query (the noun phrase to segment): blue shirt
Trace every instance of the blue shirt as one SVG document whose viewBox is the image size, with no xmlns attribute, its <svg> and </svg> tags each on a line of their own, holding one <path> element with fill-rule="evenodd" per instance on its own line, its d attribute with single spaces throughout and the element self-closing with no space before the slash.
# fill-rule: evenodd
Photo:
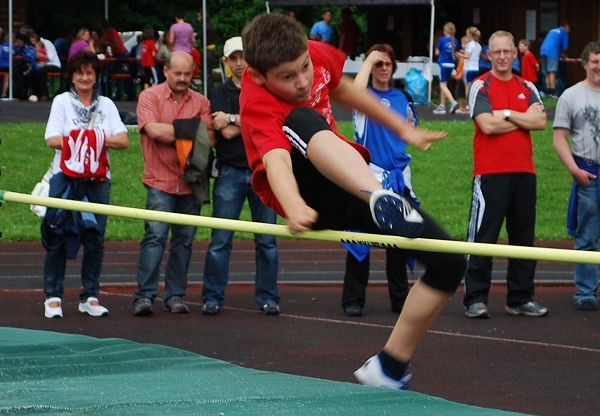
<svg viewBox="0 0 600 416">
<path fill-rule="evenodd" d="M 397 136 L 394 132 L 380 124 L 372 121 L 362 113 L 355 112 L 353 116 L 353 121 L 355 128 L 355 136 L 356 142 L 366 147 L 371 153 L 371 162 L 376 165 L 386 170 L 403 169 L 408 165 L 411 160 L 411 156 L 406 151 L 407 144 Z M 374 94 L 384 106 L 393 109 L 404 117 L 414 125 L 418 125 L 418 120 L 415 109 L 414 104 L 410 103 L 404 93 L 394 88 L 384 91 L 376 90 L 370 84 L 368 90 Z"/>
<path fill-rule="evenodd" d="M 481 55 L 486 55 L 487 57 L 487 52 L 489 49 L 489 45 L 483 45 L 482 47 L 481 54 L 479 60 L 479 67 L 480 71 L 483 70 L 491 70 L 492 68 L 492 64 L 490 60 L 482 58 Z"/>
<path fill-rule="evenodd" d="M 458 39 L 447 36 L 444 36 L 439 38 L 436 48 L 440 52 L 438 56 L 438 62 L 441 66 L 454 67 L 455 63 L 454 54 L 457 50 L 458 52 L 461 48 Z"/>
<path fill-rule="evenodd" d="M 569 44 L 569 32 L 562 27 L 559 27 L 549 30 L 541 46 L 540 52 L 541 56 L 546 56 L 556 60 L 559 60 L 561 52 L 567 49 Z"/>
<path fill-rule="evenodd" d="M 315 23 L 311 29 L 310 34 L 312 36 L 318 34 L 321 36 L 321 40 L 328 43 L 331 43 L 333 36 L 333 28 L 328 24 L 323 21 L 318 21 L 320 22 Z"/>
<path fill-rule="evenodd" d="M 0 68 L 9 68 L 9 58 L 10 56 L 9 43 L 10 42 L 6 41 L 0 45 Z"/>
</svg>

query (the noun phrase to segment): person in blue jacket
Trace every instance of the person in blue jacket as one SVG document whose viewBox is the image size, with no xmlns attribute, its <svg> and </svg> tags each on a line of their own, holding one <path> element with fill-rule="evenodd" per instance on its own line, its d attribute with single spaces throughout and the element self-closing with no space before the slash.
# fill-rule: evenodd
<svg viewBox="0 0 600 416">
<path fill-rule="evenodd" d="M 542 60 L 542 72 L 545 76 L 546 90 L 547 95 L 552 98 L 556 98 L 556 80 L 559 67 L 559 61 L 561 56 L 565 57 L 567 48 L 568 50 L 570 26 L 569 22 L 563 21 L 560 27 L 549 30 L 541 46 L 540 53 Z"/>
<path fill-rule="evenodd" d="M 416 196 L 412 191 L 410 163 L 411 158 L 406 149 L 406 142 L 391 130 L 369 119 L 365 114 L 355 111 L 353 115 L 356 142 L 364 146 L 370 151 L 371 157 L 370 170 L 386 189 L 391 189 L 395 192 L 418 203 Z M 392 78 L 397 66 L 394 50 L 390 44 L 375 44 L 368 50 L 366 59 L 354 80 L 354 85 L 369 91 L 386 107 L 392 108 L 415 126 L 419 124 L 415 107 L 412 98 L 407 92 L 392 87 Z M 361 316 L 365 301 L 365 295 L 369 277 L 370 259 L 368 246 L 345 245 L 349 250 L 347 255 L 342 298 L 342 308 L 346 316 Z M 404 251 L 386 248 L 386 273 L 392 313 L 400 313 L 403 308 L 409 289 L 406 263 L 413 264 Z"/>
</svg>

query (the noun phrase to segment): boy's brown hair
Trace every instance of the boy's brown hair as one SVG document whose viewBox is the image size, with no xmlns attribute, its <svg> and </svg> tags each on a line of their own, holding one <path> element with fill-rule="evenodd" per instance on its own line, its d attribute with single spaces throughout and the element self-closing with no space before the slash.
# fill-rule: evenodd
<svg viewBox="0 0 600 416">
<path fill-rule="evenodd" d="M 261 14 L 254 18 L 242 31 L 242 39 L 244 47 L 244 58 L 249 66 L 265 76 L 269 70 L 283 63 L 294 61 L 308 49 L 308 41 L 302 25 L 297 21 L 282 14 L 274 13 L 272 14 Z"/>
<path fill-rule="evenodd" d="M 529 50 L 531 44 L 529 40 L 525 39 L 520 39 L 518 42 L 518 44 L 522 44 L 526 46 Z"/>
</svg>

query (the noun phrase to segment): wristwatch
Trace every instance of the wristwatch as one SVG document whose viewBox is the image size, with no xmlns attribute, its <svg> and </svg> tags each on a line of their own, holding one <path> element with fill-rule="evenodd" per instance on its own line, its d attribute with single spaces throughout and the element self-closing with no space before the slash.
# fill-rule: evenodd
<svg viewBox="0 0 600 416">
<path fill-rule="evenodd" d="M 235 125 L 236 119 L 236 115 L 234 114 L 230 114 L 229 117 L 229 124 L 233 125 L 234 123 Z"/>
<path fill-rule="evenodd" d="M 509 109 L 505 109 L 504 112 L 504 120 L 507 120 L 508 121 L 511 115 L 511 111 Z"/>
</svg>

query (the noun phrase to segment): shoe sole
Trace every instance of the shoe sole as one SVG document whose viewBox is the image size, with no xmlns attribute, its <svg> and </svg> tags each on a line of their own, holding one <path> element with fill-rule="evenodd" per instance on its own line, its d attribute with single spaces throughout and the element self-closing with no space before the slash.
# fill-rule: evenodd
<svg viewBox="0 0 600 416">
<path fill-rule="evenodd" d="M 215 316 L 219 314 L 220 314 L 221 311 L 220 308 L 215 311 L 209 310 L 207 310 L 203 308 L 201 311 L 202 314 L 204 315 L 211 316 Z"/>
<path fill-rule="evenodd" d="M 171 308 L 169 306 L 165 305 L 163 305 L 163 310 L 175 314 L 184 314 L 189 313 L 189 308 L 185 305 L 179 307 Z"/>
<path fill-rule="evenodd" d="M 467 312 L 466 311 L 465 316 L 472 319 L 488 319 L 490 318 L 490 314 L 485 312 L 484 313 L 476 314 L 472 314 Z"/>
<path fill-rule="evenodd" d="M 133 312 L 134 316 L 147 316 L 152 314 L 153 313 L 153 309 L 150 307 L 151 308 L 146 308 L 136 311 Z"/>
<path fill-rule="evenodd" d="M 409 238 L 416 238 L 422 234 L 425 228 L 424 219 L 416 209 L 410 205 L 406 199 L 392 191 L 386 190 L 379 190 L 375 196 L 371 198 L 369 204 L 373 219 L 376 225 L 383 231 Z M 397 228 L 390 227 L 399 223 L 392 221 L 394 215 L 399 216 L 403 216 Z M 393 213 L 384 209 L 383 205 L 388 205 L 390 201 L 394 203 Z M 382 215 L 391 213 L 391 218 L 387 218 Z"/>
<path fill-rule="evenodd" d="M 521 315 L 531 317 L 541 317 L 546 316 L 548 312 L 546 311 L 542 313 L 540 312 L 532 313 L 534 312 L 529 312 L 507 308 L 506 313 L 510 315 L 515 316 Z"/>
</svg>

